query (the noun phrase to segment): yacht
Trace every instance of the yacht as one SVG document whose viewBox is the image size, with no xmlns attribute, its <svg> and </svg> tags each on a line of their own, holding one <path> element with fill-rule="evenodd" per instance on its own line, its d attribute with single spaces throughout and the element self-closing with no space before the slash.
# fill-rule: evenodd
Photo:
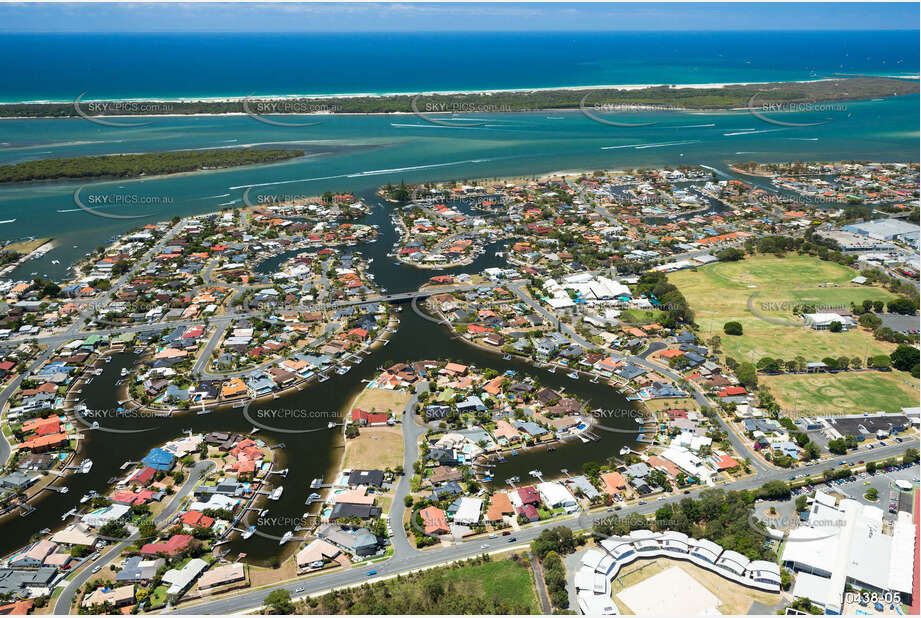
<svg viewBox="0 0 921 618">
<path fill-rule="evenodd" d="M 126 368 L 122 368 L 120 374 L 123 378 L 124 377 L 128 375 L 128 369 Z"/>
<path fill-rule="evenodd" d="M 88 474 L 91 470 L 94 462 L 90 459 L 85 459 L 82 463 L 80 467 L 79 472 L 83 474 Z"/>
<path fill-rule="evenodd" d="M 572 379 L 578 379 L 579 377 L 577 372 L 575 371 L 573 371 L 569 373 L 566 376 Z"/>
<path fill-rule="evenodd" d="M 289 541 L 293 538 L 293 534 L 291 531 L 287 531 L 282 537 L 279 542 L 279 545 L 283 545 Z"/>
<path fill-rule="evenodd" d="M 631 450 L 629 446 L 625 446 L 620 449 L 619 454 L 621 456 L 623 456 L 629 453 L 630 453 Z"/>
<path fill-rule="evenodd" d="M 274 489 L 269 496 L 269 499 L 275 501 L 279 500 L 282 495 L 283 491 L 283 486 L 279 486 Z"/>
<path fill-rule="evenodd" d="M 250 525 L 241 535 L 244 540 L 248 539 L 253 536 L 256 530 L 256 526 L 254 525 Z"/>
</svg>

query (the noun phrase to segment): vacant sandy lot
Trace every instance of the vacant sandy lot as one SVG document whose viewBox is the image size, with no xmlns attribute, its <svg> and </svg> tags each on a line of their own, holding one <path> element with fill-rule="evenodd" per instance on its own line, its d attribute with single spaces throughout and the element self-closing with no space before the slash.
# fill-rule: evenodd
<svg viewBox="0 0 921 618">
<path fill-rule="evenodd" d="M 410 398 L 410 394 L 403 392 L 373 388 L 363 390 L 354 403 L 354 407 L 360 408 L 366 411 L 385 412 L 391 413 L 398 417 L 401 416 L 406 404 Z"/>
<path fill-rule="evenodd" d="M 403 449 L 402 428 L 399 424 L 395 426 L 361 427 L 359 437 L 346 440 L 345 453 L 343 465 L 344 469 L 380 469 L 393 468 L 403 464 Z"/>
</svg>

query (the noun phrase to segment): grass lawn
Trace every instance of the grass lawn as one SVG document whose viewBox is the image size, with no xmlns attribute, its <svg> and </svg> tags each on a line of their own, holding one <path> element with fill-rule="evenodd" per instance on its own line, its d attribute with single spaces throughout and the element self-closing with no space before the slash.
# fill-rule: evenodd
<svg viewBox="0 0 921 618">
<path fill-rule="evenodd" d="M 529 614 L 540 614 L 540 607 L 531 572 L 526 559 L 518 562 L 495 555 L 489 562 L 469 561 L 461 564 L 439 567 L 357 587 L 345 589 L 298 604 L 298 613 L 362 614 L 367 613 L 415 613 L 419 614 L 452 613 L 458 610 L 483 610 L 475 613 L 497 609 L 497 603 L 507 612 Z M 433 598 L 433 590 L 437 592 L 438 598 Z"/>
<path fill-rule="evenodd" d="M 36 239 L 11 243 L 4 248 L 4 251 L 14 251 L 23 254 L 28 254 L 37 249 L 52 239 L 50 238 L 36 238 Z"/>
<path fill-rule="evenodd" d="M 623 322 L 634 324 L 647 324 L 654 323 L 667 316 L 664 312 L 656 310 L 625 309 L 618 318 Z"/>
<path fill-rule="evenodd" d="M 465 565 L 457 569 L 449 570 L 445 575 L 446 580 L 454 582 L 458 588 L 484 597 L 502 599 L 511 604 L 525 606 L 535 613 L 539 613 L 539 604 L 537 600 L 530 568 L 505 560 L 498 560 L 472 566 Z"/>
<path fill-rule="evenodd" d="M 800 355 L 811 361 L 830 356 L 866 356 L 890 353 L 895 345 L 874 340 L 871 333 L 859 328 L 847 332 L 835 333 L 804 328 L 792 313 L 794 305 L 808 302 L 817 304 L 826 310 L 836 307 L 849 308 L 851 302 L 860 303 L 864 300 L 887 300 L 894 297 L 883 289 L 856 285 L 849 282 L 858 273 L 851 268 L 809 256 L 789 255 L 785 258 L 757 255 L 740 261 L 716 263 L 693 271 L 685 270 L 669 274 L 669 281 L 676 285 L 686 297 L 705 338 L 715 335 L 721 336 L 723 352 L 737 360 L 755 362 L 763 356 L 779 357 L 788 360 Z M 723 331 L 723 325 L 729 321 L 739 321 L 743 327 L 743 336 L 728 336 Z M 752 306 L 756 313 L 773 319 L 787 322 L 790 326 L 766 321 L 749 311 L 748 304 L 753 293 Z"/>
<path fill-rule="evenodd" d="M 164 585 L 160 585 L 153 590 L 149 597 L 147 608 L 150 609 L 161 607 L 165 605 L 167 601 L 167 594 L 168 586 Z"/>
<path fill-rule="evenodd" d="M 343 466 L 347 469 L 384 469 L 388 467 L 393 468 L 403 464 L 403 444 L 402 429 L 400 425 L 390 426 L 361 427 L 359 437 L 346 440 L 344 461 Z"/>
<path fill-rule="evenodd" d="M 791 414 L 795 408 L 797 415 L 828 414 L 854 414 L 882 410 L 893 413 L 899 412 L 902 407 L 917 406 L 919 381 L 904 372 L 892 371 L 888 372 L 853 372 L 767 376 L 759 376 L 759 384 L 768 388 L 786 413 Z"/>
<path fill-rule="evenodd" d="M 698 411 L 699 407 L 693 398 L 687 397 L 685 398 L 675 398 L 651 400 L 644 402 L 646 408 L 653 412 L 657 413 L 669 409 L 685 409 L 691 411 Z"/>
<path fill-rule="evenodd" d="M 398 417 L 401 416 L 406 404 L 410 400 L 410 395 L 405 392 L 373 388 L 368 388 L 361 393 L 354 403 L 354 407 L 373 412 L 388 412 L 393 414 Z"/>
</svg>

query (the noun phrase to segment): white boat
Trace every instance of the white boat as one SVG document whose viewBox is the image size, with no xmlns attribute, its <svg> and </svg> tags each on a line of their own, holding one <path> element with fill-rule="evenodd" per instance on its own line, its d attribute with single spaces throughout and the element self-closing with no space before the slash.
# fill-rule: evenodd
<svg viewBox="0 0 921 618">
<path fill-rule="evenodd" d="M 569 373 L 566 376 L 572 379 L 578 379 L 579 377 L 577 372 L 575 371 L 573 371 Z"/>
<path fill-rule="evenodd" d="M 620 449 L 619 454 L 619 455 L 623 456 L 629 453 L 630 453 L 631 450 L 629 446 L 625 446 Z"/>
<path fill-rule="evenodd" d="M 256 526 L 254 525 L 250 525 L 241 535 L 244 540 L 249 539 L 254 534 L 256 530 Z"/>
<path fill-rule="evenodd" d="M 128 371 L 127 368 L 122 368 L 121 371 L 120 375 L 123 377 L 127 376 L 128 375 Z"/>
<path fill-rule="evenodd" d="M 279 500 L 283 493 L 283 486 L 279 486 L 274 489 L 269 496 L 269 499 L 275 501 Z"/>
<path fill-rule="evenodd" d="M 293 538 L 293 534 L 291 531 L 287 531 L 279 541 L 279 545 L 283 545 L 289 541 Z"/>
<path fill-rule="evenodd" d="M 79 470 L 83 474 L 87 474 L 91 471 L 93 464 L 93 460 L 87 459 L 83 461 Z"/>
</svg>

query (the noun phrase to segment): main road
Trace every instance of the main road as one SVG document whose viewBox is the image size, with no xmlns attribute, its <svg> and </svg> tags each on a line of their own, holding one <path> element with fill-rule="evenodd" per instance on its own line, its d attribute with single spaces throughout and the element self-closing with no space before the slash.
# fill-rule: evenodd
<svg viewBox="0 0 921 618">
<path fill-rule="evenodd" d="M 198 614 L 217 615 L 248 611 L 261 607 L 265 596 L 274 589 L 287 589 L 294 597 L 321 592 L 468 558 L 489 552 L 519 548 L 533 540 L 545 529 L 562 526 L 577 530 L 589 529 L 597 521 L 610 515 L 603 510 L 595 513 L 583 513 L 576 517 L 557 521 L 552 520 L 533 527 L 522 529 L 510 536 L 488 541 L 477 539 L 441 548 L 437 547 L 421 551 L 404 552 L 395 550 L 393 557 L 376 563 L 355 565 L 351 568 L 288 582 L 213 601 L 189 605 L 172 611 L 171 613 L 191 615 Z M 719 487 L 726 490 L 758 489 L 767 481 L 787 481 L 791 472 L 787 470 L 769 470 Z M 645 504 L 638 504 L 625 507 L 618 513 L 622 516 L 629 513 L 651 514 L 665 504 L 678 502 L 686 496 L 682 493 L 675 493 Z M 882 459 L 900 454 L 911 447 L 918 448 L 918 440 L 876 448 L 872 451 L 874 459 Z M 828 461 L 796 468 L 797 473 L 820 474 L 825 470 L 837 468 L 837 463 Z M 849 465 L 856 465 L 858 461 L 868 457 L 868 451 L 859 451 L 839 458 Z M 377 572 L 372 576 L 367 575 L 371 569 Z M 485 541 L 489 548 L 482 548 Z"/>
</svg>

